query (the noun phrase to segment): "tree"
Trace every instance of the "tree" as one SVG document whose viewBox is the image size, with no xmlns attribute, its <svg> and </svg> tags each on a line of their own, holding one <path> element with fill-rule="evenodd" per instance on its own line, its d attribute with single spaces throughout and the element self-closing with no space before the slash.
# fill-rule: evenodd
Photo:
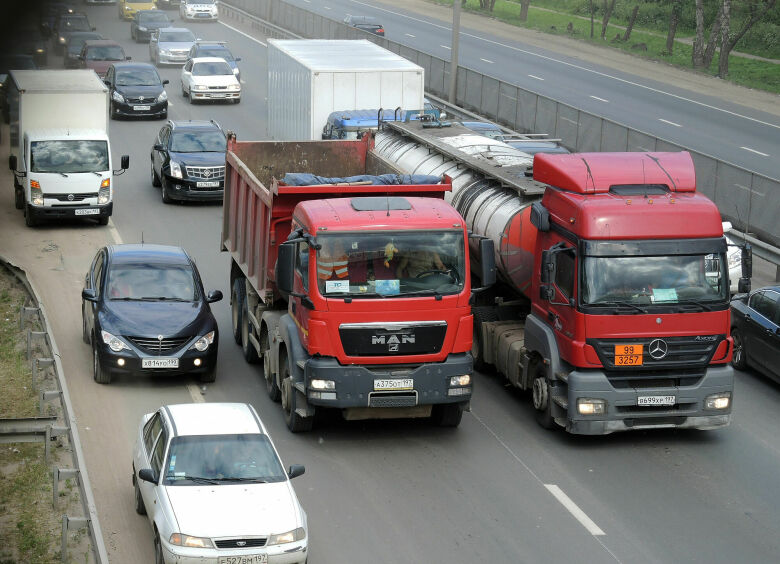
<svg viewBox="0 0 780 564">
<path fill-rule="evenodd" d="M 608 5 L 608 0 L 604 0 L 604 14 L 602 23 L 601 38 L 605 39 L 607 29 L 609 20 L 616 4 L 616 0 L 611 0 Z"/>
<path fill-rule="evenodd" d="M 639 4 L 634 6 L 632 13 L 630 17 L 629 22 L 623 37 L 622 39 L 625 43 L 629 40 L 638 12 L 639 8 Z"/>
<path fill-rule="evenodd" d="M 750 28 L 763 19 L 776 4 L 776 0 L 749 0 L 748 7 L 748 11 L 749 17 L 746 18 L 741 29 L 736 33 L 732 35 L 730 32 L 730 14 L 731 0 L 723 0 L 723 21 L 721 35 L 721 41 L 718 74 L 719 78 L 726 78 L 728 74 L 728 65 L 730 53 Z"/>
<path fill-rule="evenodd" d="M 520 0 L 521 7 L 520 18 L 521 21 L 527 21 L 528 13 L 529 8 L 531 0 Z"/>
<path fill-rule="evenodd" d="M 480 8 L 487 11 L 492 12 L 494 7 L 495 1 L 497 0 L 480 0 Z"/>
<path fill-rule="evenodd" d="M 721 27 L 723 22 L 723 4 L 720 5 L 718 12 L 712 23 L 707 42 L 705 46 L 704 35 L 705 28 L 703 0 L 695 0 L 696 35 L 694 40 L 692 58 L 692 64 L 694 68 L 709 68 L 715 51 L 715 43 L 720 34 Z"/>
<path fill-rule="evenodd" d="M 682 6 L 682 0 L 674 0 L 672 3 L 670 15 L 669 26 L 666 42 L 665 54 L 670 56 L 673 54 L 674 42 L 677 26 L 679 22 Z"/>
<path fill-rule="evenodd" d="M 590 38 L 594 38 L 594 9 L 593 0 L 589 0 L 590 22 Z"/>
</svg>

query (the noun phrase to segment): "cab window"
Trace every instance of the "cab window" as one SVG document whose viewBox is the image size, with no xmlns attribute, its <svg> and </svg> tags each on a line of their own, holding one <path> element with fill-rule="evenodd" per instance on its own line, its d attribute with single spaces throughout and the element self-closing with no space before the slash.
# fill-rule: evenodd
<svg viewBox="0 0 780 564">
<path fill-rule="evenodd" d="M 147 423 L 144 429 L 144 445 L 147 453 L 151 453 L 155 441 L 159 435 L 162 428 L 161 417 L 157 412 Z"/>
</svg>

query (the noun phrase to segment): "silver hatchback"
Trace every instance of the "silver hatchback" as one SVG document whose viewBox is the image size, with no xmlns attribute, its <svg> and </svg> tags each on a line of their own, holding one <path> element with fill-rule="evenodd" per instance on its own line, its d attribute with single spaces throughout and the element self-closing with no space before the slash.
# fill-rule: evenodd
<svg viewBox="0 0 780 564">
<path fill-rule="evenodd" d="M 183 65 L 188 59 L 188 55 L 191 48 L 198 39 L 188 28 L 179 28 L 169 27 L 156 30 L 151 32 L 149 47 L 150 51 L 150 59 L 156 65 L 170 64 Z"/>
</svg>

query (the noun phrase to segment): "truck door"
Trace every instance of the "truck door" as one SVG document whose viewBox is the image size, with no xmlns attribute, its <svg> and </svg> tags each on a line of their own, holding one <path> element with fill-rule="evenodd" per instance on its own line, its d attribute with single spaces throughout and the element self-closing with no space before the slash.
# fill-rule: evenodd
<svg viewBox="0 0 780 564">
<path fill-rule="evenodd" d="M 569 246 L 567 250 L 555 254 L 555 276 L 553 282 L 555 290 L 555 298 L 549 303 L 548 320 L 555 331 L 562 354 L 565 358 L 571 358 L 571 354 L 565 351 L 571 347 L 575 334 L 576 307 L 568 304 L 576 295 L 576 279 L 577 263 L 574 248 Z"/>
<path fill-rule="evenodd" d="M 296 257 L 294 283 L 294 292 L 307 296 L 303 298 L 290 295 L 291 310 L 291 314 L 295 320 L 299 332 L 299 336 L 304 347 L 308 348 L 308 329 L 309 313 L 312 307 L 312 301 L 308 298 L 309 292 L 309 262 L 311 250 L 307 242 L 300 242 L 296 244 Z"/>
</svg>

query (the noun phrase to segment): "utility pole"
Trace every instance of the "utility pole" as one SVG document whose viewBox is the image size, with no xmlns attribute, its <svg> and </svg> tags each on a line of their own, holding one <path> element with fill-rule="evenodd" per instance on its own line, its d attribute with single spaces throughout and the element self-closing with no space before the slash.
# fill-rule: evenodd
<svg viewBox="0 0 780 564">
<path fill-rule="evenodd" d="M 451 49 L 450 76 L 449 101 L 452 104 L 456 104 L 457 82 L 458 59 L 460 18 L 461 8 L 461 0 L 453 0 L 453 17 Z"/>
</svg>

